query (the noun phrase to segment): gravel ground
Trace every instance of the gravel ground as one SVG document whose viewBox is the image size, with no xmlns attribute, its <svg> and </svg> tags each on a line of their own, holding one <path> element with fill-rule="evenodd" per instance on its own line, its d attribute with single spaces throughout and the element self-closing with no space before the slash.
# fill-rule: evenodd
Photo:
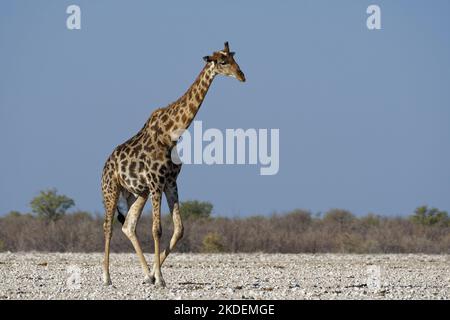
<svg viewBox="0 0 450 320">
<path fill-rule="evenodd" d="M 108 287 L 102 286 L 101 275 L 102 254 L 68 253 L 0 253 L 0 299 L 450 299 L 450 255 L 361 255 L 327 254 L 172 254 L 162 268 L 167 287 L 163 289 L 157 289 L 152 285 L 142 284 L 143 275 L 135 254 L 111 254 L 111 276 L 113 285 Z M 151 261 L 151 255 L 147 254 L 147 260 Z"/>
</svg>

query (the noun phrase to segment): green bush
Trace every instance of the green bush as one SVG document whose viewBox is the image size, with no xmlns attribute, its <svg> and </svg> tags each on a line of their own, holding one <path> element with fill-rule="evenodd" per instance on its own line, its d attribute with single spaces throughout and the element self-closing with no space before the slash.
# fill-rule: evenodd
<svg viewBox="0 0 450 320">
<path fill-rule="evenodd" d="M 214 232 L 209 232 L 211 233 L 207 233 L 203 239 L 202 244 L 203 244 L 202 249 L 203 252 L 208 253 L 217 253 L 224 252 L 224 246 L 222 242 L 222 239 L 220 235 Z"/>
<path fill-rule="evenodd" d="M 414 214 L 410 218 L 414 223 L 427 226 L 435 225 L 450 226 L 448 214 L 446 211 L 441 211 L 436 208 L 429 208 L 426 206 L 422 206 L 415 209 Z"/>
<path fill-rule="evenodd" d="M 195 200 L 193 201 L 189 201 L 181 202 L 180 207 L 180 212 L 182 217 L 185 218 L 208 218 L 211 216 L 212 208 L 213 210 L 213 205 L 209 202 L 202 202 Z"/>
<path fill-rule="evenodd" d="M 74 200 L 64 195 L 58 195 L 56 189 L 49 189 L 51 190 L 41 191 L 39 195 L 32 199 L 30 203 L 33 212 L 39 216 L 51 221 L 55 221 L 61 218 L 66 212 L 70 208 L 75 205 Z"/>
<path fill-rule="evenodd" d="M 6 216 L 14 218 L 22 216 L 20 215 L 22 214 L 18 211 L 12 210 L 14 211 L 10 211 Z"/>
</svg>

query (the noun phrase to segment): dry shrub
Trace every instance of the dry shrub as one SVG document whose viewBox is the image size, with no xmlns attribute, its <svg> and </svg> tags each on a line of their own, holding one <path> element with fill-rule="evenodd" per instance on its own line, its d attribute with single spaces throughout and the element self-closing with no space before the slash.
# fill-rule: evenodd
<svg viewBox="0 0 450 320">
<path fill-rule="evenodd" d="M 446 224 L 422 225 L 412 221 L 407 217 L 381 217 L 372 214 L 358 218 L 346 210 L 333 209 L 326 213 L 323 218 L 312 216 L 309 211 L 297 210 L 284 214 L 275 214 L 271 216 L 254 216 L 246 218 L 204 217 L 189 217 L 183 221 L 185 227 L 184 238 L 178 242 L 176 252 L 218 252 L 319 253 L 450 253 L 450 226 Z M 73 214 L 69 214 L 56 221 L 50 221 L 32 216 L 14 213 L 0 218 L 0 250 L 8 251 L 88 252 L 102 252 L 104 247 L 103 230 L 103 217 L 93 216 L 83 211 Z M 137 228 L 137 235 L 145 252 L 153 252 L 154 242 L 152 236 L 152 220 L 150 214 L 143 214 Z M 116 219 L 113 226 L 113 233 L 111 248 L 113 252 L 134 252 L 132 245 L 121 230 L 121 225 Z M 173 230 L 171 215 L 163 215 L 162 220 L 162 248 L 169 243 Z"/>
</svg>

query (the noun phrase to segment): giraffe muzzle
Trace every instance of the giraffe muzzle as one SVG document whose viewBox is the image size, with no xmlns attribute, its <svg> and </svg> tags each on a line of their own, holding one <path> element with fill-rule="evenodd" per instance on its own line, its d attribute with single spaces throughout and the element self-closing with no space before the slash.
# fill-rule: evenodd
<svg viewBox="0 0 450 320">
<path fill-rule="evenodd" d="M 242 82 L 245 82 L 246 80 L 245 76 L 243 72 L 239 70 L 237 74 L 237 79 Z"/>
</svg>

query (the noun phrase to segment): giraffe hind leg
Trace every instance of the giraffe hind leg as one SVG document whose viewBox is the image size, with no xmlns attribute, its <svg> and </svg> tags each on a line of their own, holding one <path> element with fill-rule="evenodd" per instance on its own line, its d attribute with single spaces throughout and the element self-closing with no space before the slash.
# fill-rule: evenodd
<svg viewBox="0 0 450 320">
<path fill-rule="evenodd" d="M 104 231 L 105 243 L 105 251 L 103 265 L 103 281 L 105 285 L 111 285 L 111 281 L 110 277 L 109 268 L 110 243 L 112 235 L 112 224 L 117 206 L 118 198 L 118 188 L 117 184 L 111 182 L 107 185 L 102 186 L 103 193 L 103 197 L 105 209 L 105 218 L 103 226 Z"/>
</svg>

